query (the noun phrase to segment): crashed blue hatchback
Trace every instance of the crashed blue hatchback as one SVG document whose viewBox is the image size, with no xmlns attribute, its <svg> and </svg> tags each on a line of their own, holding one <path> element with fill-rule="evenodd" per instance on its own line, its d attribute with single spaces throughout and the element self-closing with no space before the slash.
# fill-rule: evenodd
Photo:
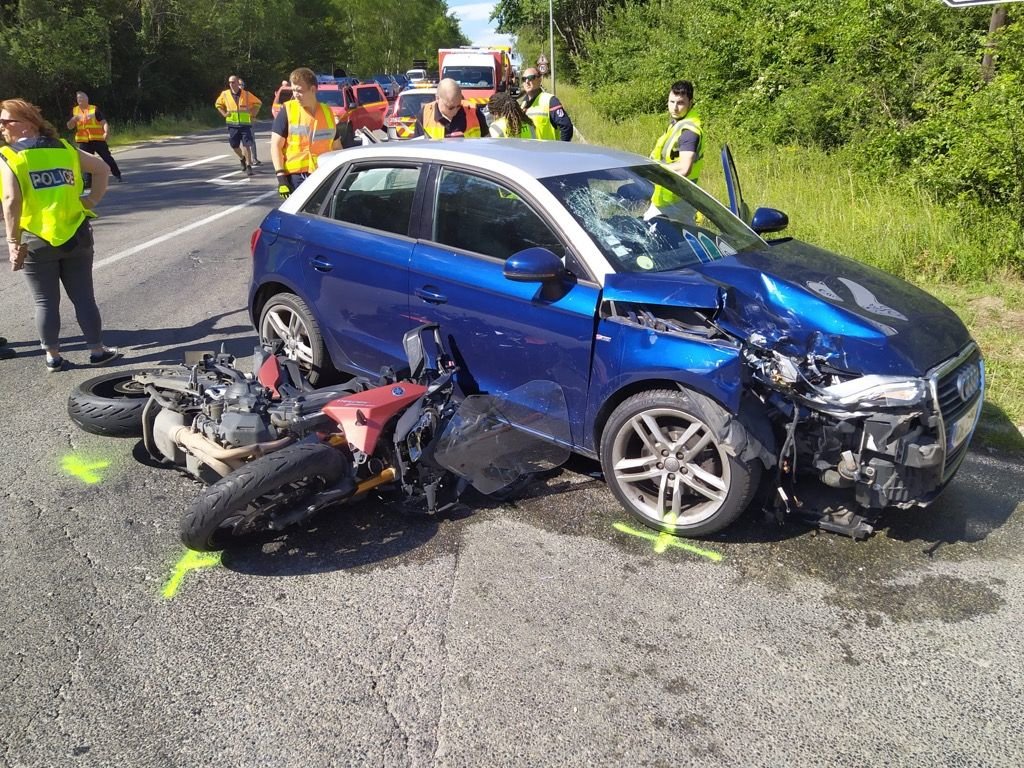
<svg viewBox="0 0 1024 768">
<path fill-rule="evenodd" d="M 887 273 L 792 239 L 762 239 L 788 226 L 785 214 L 765 207 L 748 214 L 729 151 L 722 152 L 731 208 L 650 160 L 599 147 L 490 139 L 374 145 L 327 155 L 314 175 L 264 221 L 253 239 L 254 267 L 249 310 L 264 342 L 279 342 L 315 381 L 341 375 L 371 374 L 403 363 L 402 334 L 425 321 L 439 324 L 460 367 L 460 383 L 467 394 L 530 391 L 530 382 L 554 382 L 564 396 L 560 437 L 574 451 L 600 460 L 609 487 L 628 512 L 651 527 L 684 536 L 704 536 L 730 525 L 758 495 L 782 514 L 795 513 L 829 529 L 861 537 L 884 509 L 927 505 L 937 497 L 963 461 L 984 401 L 984 366 L 978 348 L 957 316 L 934 297 Z"/>
</svg>

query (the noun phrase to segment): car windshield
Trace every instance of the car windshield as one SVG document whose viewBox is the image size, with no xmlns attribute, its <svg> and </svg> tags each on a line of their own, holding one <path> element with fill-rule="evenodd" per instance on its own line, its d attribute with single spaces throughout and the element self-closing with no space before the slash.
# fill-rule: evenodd
<svg viewBox="0 0 1024 768">
<path fill-rule="evenodd" d="M 437 98 L 434 93 L 427 92 L 421 93 L 411 92 L 403 94 L 399 97 L 399 105 L 395 116 L 402 117 L 417 117 L 423 105 Z"/>
<path fill-rule="evenodd" d="M 442 78 L 450 78 L 456 81 L 461 87 L 468 88 L 492 88 L 494 83 L 493 70 L 482 67 L 445 67 L 442 72 Z"/>
<path fill-rule="evenodd" d="M 327 104 L 331 106 L 343 106 L 342 95 L 340 90 L 329 89 L 331 90 L 318 89 L 317 94 L 317 99 L 319 102 Z"/>
<path fill-rule="evenodd" d="M 656 272 L 676 270 L 765 245 L 757 235 L 704 191 L 659 165 L 648 165 L 604 169 L 569 175 L 555 176 L 540 180 L 560 201 L 589 235 L 617 272 Z"/>
</svg>

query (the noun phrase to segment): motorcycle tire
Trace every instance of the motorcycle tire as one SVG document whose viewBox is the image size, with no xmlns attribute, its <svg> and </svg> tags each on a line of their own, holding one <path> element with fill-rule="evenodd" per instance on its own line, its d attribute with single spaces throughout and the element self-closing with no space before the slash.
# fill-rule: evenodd
<svg viewBox="0 0 1024 768">
<path fill-rule="evenodd" d="M 180 539 L 190 549 L 201 551 L 218 551 L 241 538 L 269 530 L 274 512 L 293 510 L 314 494 L 336 484 L 350 470 L 342 454 L 332 447 L 321 444 L 299 444 L 286 447 L 250 462 L 205 489 L 181 520 Z"/>
<path fill-rule="evenodd" d="M 74 423 L 86 432 L 109 437 L 140 437 L 142 433 L 142 414 L 149 397 L 142 385 L 134 381 L 133 377 L 144 370 L 134 370 L 108 373 L 86 380 L 73 389 L 68 399 L 67 407 L 68 415 Z"/>
</svg>

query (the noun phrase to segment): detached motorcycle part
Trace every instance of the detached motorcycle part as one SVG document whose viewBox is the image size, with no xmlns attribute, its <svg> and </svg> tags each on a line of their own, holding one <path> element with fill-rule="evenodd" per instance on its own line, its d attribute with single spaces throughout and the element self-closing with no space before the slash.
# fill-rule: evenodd
<svg viewBox="0 0 1024 768">
<path fill-rule="evenodd" d="M 94 434 L 113 437 L 140 437 L 142 433 L 142 414 L 149 397 L 144 385 L 133 380 L 135 375 L 147 371 L 136 371 L 113 372 L 89 379 L 78 385 L 69 396 L 67 408 L 71 420 L 85 431 Z"/>
<path fill-rule="evenodd" d="M 713 401 L 696 393 L 665 390 L 643 392 L 628 398 L 613 411 L 603 431 L 601 443 L 601 465 L 609 487 L 628 512 L 649 527 L 681 536 L 701 536 L 721 530 L 737 518 L 749 503 L 759 481 L 761 465 L 758 459 L 743 460 L 728 439 L 745 444 L 745 429 Z"/>
<path fill-rule="evenodd" d="M 182 518 L 180 532 L 182 542 L 192 550 L 211 551 L 223 549 L 231 542 L 252 534 L 273 529 L 275 518 L 285 516 L 304 506 L 314 503 L 318 494 L 333 487 L 351 472 L 344 455 L 334 448 L 320 444 L 300 444 L 287 447 L 246 464 L 206 489 Z"/>
<path fill-rule="evenodd" d="M 259 334 L 261 342 L 272 346 L 279 342 L 283 345 L 282 353 L 288 358 L 297 362 L 305 378 L 314 386 L 325 383 L 338 375 L 328 355 L 319 326 L 312 312 L 304 301 L 294 294 L 283 292 L 271 297 L 264 306 L 259 319 Z"/>
</svg>

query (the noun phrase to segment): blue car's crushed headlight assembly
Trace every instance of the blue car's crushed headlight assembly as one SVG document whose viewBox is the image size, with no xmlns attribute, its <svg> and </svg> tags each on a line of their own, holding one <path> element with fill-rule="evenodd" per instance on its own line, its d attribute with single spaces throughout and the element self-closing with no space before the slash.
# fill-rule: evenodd
<svg viewBox="0 0 1024 768">
<path fill-rule="evenodd" d="M 818 389 L 818 393 L 830 403 L 845 408 L 913 408 L 923 403 L 929 394 L 925 381 L 921 379 L 875 375 L 867 375 L 861 377 Z"/>
</svg>

